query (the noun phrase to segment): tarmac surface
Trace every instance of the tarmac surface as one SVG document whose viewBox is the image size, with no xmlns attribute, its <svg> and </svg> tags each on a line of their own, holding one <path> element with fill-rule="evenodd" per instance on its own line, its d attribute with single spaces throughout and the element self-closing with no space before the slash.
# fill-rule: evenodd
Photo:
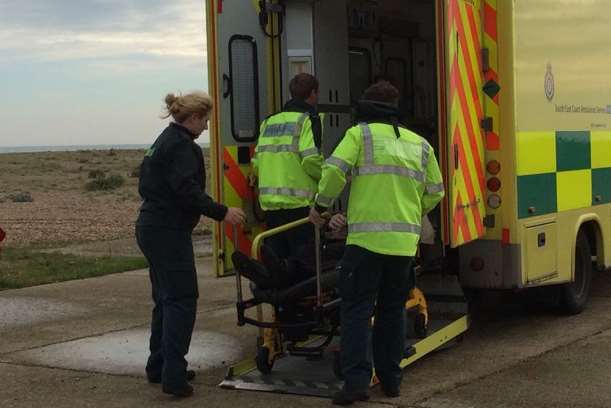
<svg viewBox="0 0 611 408">
<path fill-rule="evenodd" d="M 228 390 L 218 388 L 229 365 L 254 356 L 256 329 L 249 327 L 237 328 L 234 308 L 235 280 L 213 278 L 210 258 L 199 264 L 200 299 L 196 327 L 188 360 L 198 375 L 193 383 L 197 391 L 192 399 L 180 400 L 162 394 L 159 385 L 147 384 L 143 372 L 147 351 L 148 326 L 151 310 L 150 290 L 147 271 L 137 271 L 91 279 L 0 292 L 0 407 L 157 407 L 168 406 L 201 407 L 309 407 L 332 406 L 328 399 Z M 563 316 L 543 306 L 525 306 L 523 297 L 496 293 L 485 293 L 475 304 L 472 326 L 462 341 L 445 350 L 433 353 L 406 369 L 401 398 L 387 399 L 377 387 L 371 390 L 371 402 L 354 405 L 365 407 L 449 408 L 564 407 L 611 407 L 611 273 L 596 273 L 591 301 L 587 310 L 579 316 Z"/>
</svg>

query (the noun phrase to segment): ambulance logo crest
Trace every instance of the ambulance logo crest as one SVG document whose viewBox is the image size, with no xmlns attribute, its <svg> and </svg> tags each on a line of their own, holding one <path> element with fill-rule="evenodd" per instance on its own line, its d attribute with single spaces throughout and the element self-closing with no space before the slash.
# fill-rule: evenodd
<svg viewBox="0 0 611 408">
<path fill-rule="evenodd" d="M 552 67 L 548 62 L 545 77 L 544 89 L 547 100 L 551 102 L 554 96 L 555 92 L 555 88 L 554 77 L 552 73 Z"/>
</svg>

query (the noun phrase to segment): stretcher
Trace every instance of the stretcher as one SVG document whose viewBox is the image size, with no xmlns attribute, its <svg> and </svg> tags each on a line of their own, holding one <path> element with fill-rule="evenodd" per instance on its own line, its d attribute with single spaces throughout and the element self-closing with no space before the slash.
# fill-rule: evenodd
<svg viewBox="0 0 611 408">
<path fill-rule="evenodd" d="M 259 293 L 252 287 L 253 297 L 244 299 L 242 264 L 245 255 L 236 252 L 232 258 L 236 266 L 237 318 L 238 326 L 251 325 L 259 328 L 256 356 L 231 366 L 220 386 L 229 389 L 246 390 L 330 397 L 343 386 L 339 353 L 339 339 L 340 331 L 339 310 L 340 300 L 335 283 L 338 277 L 333 277 L 334 272 L 323 272 L 320 247 L 320 228 L 315 228 L 316 272 L 314 277 L 288 288 L 279 289 L 276 293 Z M 406 306 L 407 331 L 405 342 L 405 355 L 400 366 L 406 367 L 430 352 L 445 346 L 462 335 L 469 326 L 466 301 L 455 276 L 440 274 L 428 274 L 418 278 L 418 286 L 410 291 Z M 250 259 L 260 261 L 262 244 L 265 239 L 309 222 L 306 218 L 259 234 L 253 242 Z M 373 373 L 371 384 L 376 385 L 377 379 Z M 292 309 L 295 313 L 286 313 L 286 309 Z"/>
</svg>

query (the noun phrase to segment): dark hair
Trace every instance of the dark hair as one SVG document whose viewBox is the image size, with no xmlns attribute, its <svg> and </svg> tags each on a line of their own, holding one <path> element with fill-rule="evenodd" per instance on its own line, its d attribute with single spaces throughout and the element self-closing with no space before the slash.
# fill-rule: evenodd
<svg viewBox="0 0 611 408">
<path fill-rule="evenodd" d="M 363 95 L 363 99 L 376 102 L 380 102 L 388 104 L 397 105 L 399 100 L 400 94 L 396 87 L 390 83 L 386 81 L 382 81 L 375 83 L 365 90 Z"/>
<path fill-rule="evenodd" d="M 312 91 L 318 91 L 319 87 L 318 80 L 313 76 L 309 74 L 305 73 L 300 73 L 295 76 L 289 83 L 289 88 L 292 98 L 296 99 L 305 100 L 311 95 Z"/>
<path fill-rule="evenodd" d="M 385 74 L 379 74 L 375 76 L 372 84 L 378 83 L 381 82 L 387 82 L 392 84 L 393 82 L 389 76 Z"/>
</svg>

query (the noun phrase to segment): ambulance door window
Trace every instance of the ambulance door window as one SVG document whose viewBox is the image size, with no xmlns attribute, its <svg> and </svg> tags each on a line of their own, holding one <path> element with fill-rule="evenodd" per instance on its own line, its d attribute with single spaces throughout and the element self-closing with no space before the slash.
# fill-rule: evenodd
<svg viewBox="0 0 611 408">
<path fill-rule="evenodd" d="M 351 124 L 349 64 L 349 49 L 347 4 L 346 0 L 314 2 L 314 54 L 315 72 L 320 84 L 319 109 L 324 114 L 323 129 L 323 152 L 325 156 L 329 155 L 342 138 L 346 130 Z"/>
<path fill-rule="evenodd" d="M 371 83 L 372 79 L 372 65 L 371 54 L 368 49 L 355 47 L 351 47 L 349 53 L 350 85 L 350 100 L 353 105 L 359 100 L 364 92 Z"/>
<path fill-rule="evenodd" d="M 257 44 L 253 37 L 245 35 L 233 35 L 229 42 L 229 76 L 224 75 L 224 97 L 230 96 L 231 130 L 234 139 L 239 142 L 255 142 L 258 136 L 260 108 L 259 101 L 259 83 L 257 49 Z"/>
</svg>

